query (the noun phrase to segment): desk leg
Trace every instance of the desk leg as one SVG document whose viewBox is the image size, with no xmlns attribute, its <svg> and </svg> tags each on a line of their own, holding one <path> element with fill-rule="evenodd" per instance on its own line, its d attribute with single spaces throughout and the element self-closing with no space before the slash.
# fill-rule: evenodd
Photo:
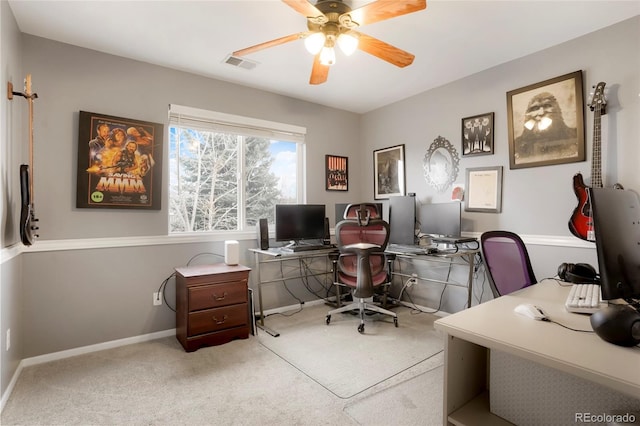
<svg viewBox="0 0 640 426">
<path fill-rule="evenodd" d="M 468 255 L 469 270 L 468 283 L 468 293 L 467 308 L 471 308 L 473 289 L 474 265 L 475 253 L 469 254 Z"/>
<path fill-rule="evenodd" d="M 265 326 L 264 321 L 263 301 L 262 296 L 262 282 L 261 278 L 260 269 L 261 262 L 260 253 L 255 252 L 255 259 L 257 279 L 257 285 L 259 305 L 260 318 L 256 325 L 259 328 L 263 330 L 269 334 L 274 337 L 278 337 L 279 333 Z"/>
</svg>

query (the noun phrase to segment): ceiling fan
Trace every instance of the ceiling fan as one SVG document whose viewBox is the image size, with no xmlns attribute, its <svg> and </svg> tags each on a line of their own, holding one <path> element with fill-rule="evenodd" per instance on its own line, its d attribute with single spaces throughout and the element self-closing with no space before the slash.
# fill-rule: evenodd
<svg viewBox="0 0 640 426">
<path fill-rule="evenodd" d="M 358 27 L 426 9 L 426 0 L 406 0 L 400 1 L 378 0 L 353 10 L 347 2 L 340 0 L 318 0 L 315 5 L 306 0 L 281 0 L 286 4 L 307 18 L 308 30 L 272 40 L 233 52 L 233 56 L 241 56 L 304 38 L 306 50 L 315 55 L 309 84 L 321 84 L 327 81 L 330 66 L 335 63 L 335 48 L 336 44 L 345 54 L 349 55 L 358 49 L 377 57 L 399 67 L 406 67 L 414 61 L 414 55 L 375 38 L 357 31 Z"/>
</svg>

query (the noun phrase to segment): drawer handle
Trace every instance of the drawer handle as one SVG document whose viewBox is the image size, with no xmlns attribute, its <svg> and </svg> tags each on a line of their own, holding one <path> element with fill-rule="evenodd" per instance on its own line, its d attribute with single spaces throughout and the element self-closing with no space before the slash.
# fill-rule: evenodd
<svg viewBox="0 0 640 426">
<path fill-rule="evenodd" d="M 212 298 L 217 301 L 221 301 L 225 299 L 228 293 L 226 291 L 221 295 L 223 296 L 218 296 L 218 295 L 214 293 L 212 294 Z"/>
<path fill-rule="evenodd" d="M 223 320 L 217 320 L 219 319 L 215 316 L 212 317 L 212 320 L 217 324 L 215 325 L 220 325 L 225 323 L 228 318 L 227 314 L 226 316 L 225 314 L 222 319 Z"/>
</svg>

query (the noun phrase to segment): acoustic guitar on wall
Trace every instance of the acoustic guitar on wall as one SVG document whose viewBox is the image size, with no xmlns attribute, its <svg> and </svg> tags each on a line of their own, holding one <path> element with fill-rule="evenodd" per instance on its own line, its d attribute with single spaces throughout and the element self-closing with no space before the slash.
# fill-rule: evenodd
<svg viewBox="0 0 640 426">
<path fill-rule="evenodd" d="M 593 145 L 591 171 L 591 187 L 585 185 L 581 172 L 573 176 L 573 186 L 574 192 L 578 200 L 578 205 L 574 210 L 568 224 L 571 232 L 574 236 L 587 241 L 595 241 L 595 236 L 590 197 L 590 188 L 602 188 L 603 184 L 601 168 L 602 157 L 601 144 L 601 116 L 606 114 L 606 100 L 604 95 L 604 91 L 606 83 L 600 82 L 596 85 L 593 97 L 588 107 L 594 112 L 593 139 Z M 616 184 L 616 188 L 622 189 L 622 185 Z"/>
<path fill-rule="evenodd" d="M 32 93 L 31 84 L 31 75 L 27 75 L 25 81 L 24 92 L 13 92 L 11 82 L 8 88 L 8 99 L 12 100 L 14 95 L 21 96 L 28 100 L 29 108 L 29 165 L 23 163 L 20 167 L 21 201 L 20 228 L 20 235 L 22 243 L 27 246 L 31 246 L 38 236 L 36 232 L 39 228 L 36 224 L 38 220 L 35 216 L 33 182 L 33 101 L 39 96 L 35 93 Z"/>
</svg>

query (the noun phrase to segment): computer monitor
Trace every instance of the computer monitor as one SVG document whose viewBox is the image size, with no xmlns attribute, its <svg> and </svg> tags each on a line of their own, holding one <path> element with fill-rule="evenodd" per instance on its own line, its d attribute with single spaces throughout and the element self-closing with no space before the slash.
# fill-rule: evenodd
<svg viewBox="0 0 640 426">
<path fill-rule="evenodd" d="M 423 234 L 445 236 L 459 236 L 461 233 L 461 203 L 457 202 L 451 202 L 447 203 L 420 204 L 419 208 L 419 220 L 420 230 Z"/>
<path fill-rule="evenodd" d="M 305 204 L 277 204 L 275 207 L 275 237 L 277 241 L 297 241 L 306 240 L 323 239 L 325 235 L 325 205 Z"/>
<path fill-rule="evenodd" d="M 415 196 L 391 196 L 389 199 L 389 225 L 390 229 L 389 238 L 389 244 L 411 245 L 415 243 L 415 225 L 416 217 Z"/>
<path fill-rule="evenodd" d="M 619 299 L 640 299 L 640 199 L 636 193 L 631 191 L 609 188 L 591 188 L 590 193 L 598 263 L 600 276 L 602 296 L 604 300 Z"/>
</svg>

